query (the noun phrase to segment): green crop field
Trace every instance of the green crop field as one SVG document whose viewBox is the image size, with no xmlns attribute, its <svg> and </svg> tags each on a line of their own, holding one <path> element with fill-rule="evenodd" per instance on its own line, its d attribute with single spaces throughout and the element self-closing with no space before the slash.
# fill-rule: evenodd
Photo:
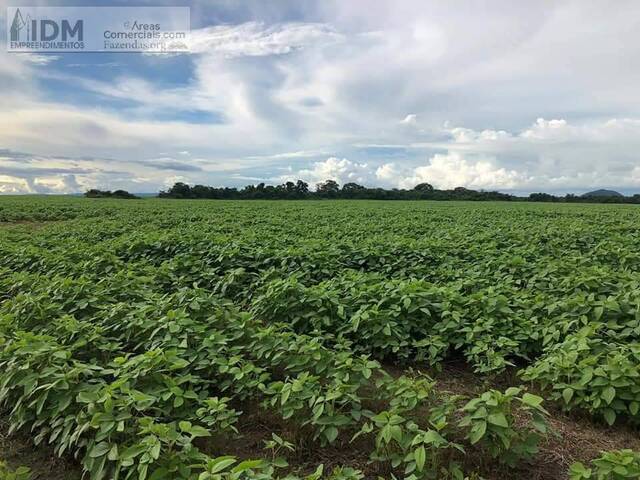
<svg viewBox="0 0 640 480">
<path fill-rule="evenodd" d="M 0 197 L 0 461 L 0 479 L 43 478 L 90 479 L 393 479 L 640 479 L 640 207 L 631 205 L 596 205 L 450 202 L 117 200 L 50 197 Z"/>
</svg>

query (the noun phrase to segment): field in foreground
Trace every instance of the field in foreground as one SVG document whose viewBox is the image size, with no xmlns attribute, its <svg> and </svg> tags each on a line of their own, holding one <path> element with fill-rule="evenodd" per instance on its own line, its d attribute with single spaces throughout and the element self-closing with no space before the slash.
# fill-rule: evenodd
<svg viewBox="0 0 640 480">
<path fill-rule="evenodd" d="M 0 459 L 0 480 L 22 464 L 32 469 L 32 478 L 80 478 L 83 468 L 92 479 L 394 478 L 424 479 L 640 479 L 640 472 L 640 209 L 634 206 L 344 201 L 241 202 L 9 197 L 0 199 Z"/>
</svg>

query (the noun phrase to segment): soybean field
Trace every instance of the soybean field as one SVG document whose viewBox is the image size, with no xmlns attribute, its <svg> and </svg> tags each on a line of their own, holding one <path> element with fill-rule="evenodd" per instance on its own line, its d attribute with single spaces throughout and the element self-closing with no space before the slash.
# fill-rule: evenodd
<svg viewBox="0 0 640 480">
<path fill-rule="evenodd" d="M 365 479 L 639 479 L 640 469 L 640 207 L 633 205 L 553 204 L 514 202 L 347 201 L 293 201 L 123 200 L 25 196 L 0 198 L 0 479 L 120 479 L 124 480 Z"/>
</svg>

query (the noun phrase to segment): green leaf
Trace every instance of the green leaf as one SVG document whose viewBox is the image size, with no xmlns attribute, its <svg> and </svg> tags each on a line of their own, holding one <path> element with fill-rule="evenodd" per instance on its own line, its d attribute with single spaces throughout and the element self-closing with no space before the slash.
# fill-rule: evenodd
<svg viewBox="0 0 640 480">
<path fill-rule="evenodd" d="M 484 435 L 486 431 L 487 424 L 485 421 L 475 422 L 469 435 L 469 439 L 472 445 L 473 444 L 477 443 Z"/>
<path fill-rule="evenodd" d="M 278 457 L 271 462 L 273 466 L 274 466 L 278 468 L 285 468 L 288 466 L 288 462 L 283 458 L 282 457 Z"/>
<path fill-rule="evenodd" d="M 224 457 L 219 457 L 213 460 L 213 461 L 208 467 L 208 471 L 213 474 L 222 471 L 228 467 L 236 462 L 235 457 L 227 456 L 222 456 Z"/>
<path fill-rule="evenodd" d="M 427 444 L 434 444 L 445 443 L 446 441 L 439 433 L 435 431 L 430 429 L 424 434 L 423 438 L 423 442 Z"/>
<path fill-rule="evenodd" d="M 538 407 L 542 404 L 543 400 L 543 398 L 539 396 L 528 393 L 525 393 L 522 397 L 522 402 L 527 405 L 534 407 Z"/>
<path fill-rule="evenodd" d="M 532 423 L 535 429 L 542 433 L 546 433 L 547 431 L 547 424 L 546 420 L 542 415 L 538 414 L 534 415 L 532 419 Z"/>
<path fill-rule="evenodd" d="M 337 437 L 338 435 L 338 430 L 335 426 L 331 426 L 327 428 L 326 428 L 323 433 L 329 442 L 329 443 L 333 443 Z"/>
<path fill-rule="evenodd" d="M 574 390 L 570 388 L 565 388 L 562 393 L 562 396 L 565 402 L 565 403 L 569 404 L 573 396 L 574 392 Z"/>
<path fill-rule="evenodd" d="M 520 393 L 522 389 L 518 387 L 510 387 L 505 391 L 505 395 L 510 396 L 514 396 Z"/>
<path fill-rule="evenodd" d="M 606 421 L 610 426 L 614 424 L 615 423 L 616 415 L 615 411 L 610 408 L 608 408 L 604 410 L 603 414 Z"/>
<path fill-rule="evenodd" d="M 245 460 L 231 470 L 235 473 L 239 473 L 243 472 L 247 470 L 254 469 L 261 466 L 264 462 L 263 460 Z"/>
<path fill-rule="evenodd" d="M 156 461 L 159 457 L 161 449 L 161 444 L 162 443 L 158 442 L 154 444 L 149 453 L 151 457 Z"/>
<path fill-rule="evenodd" d="M 605 309 L 601 306 L 597 306 L 599 307 L 595 307 L 593 311 L 594 313 L 594 318 L 597 322 L 602 317 L 604 310 Z"/>
<path fill-rule="evenodd" d="M 282 405 L 284 405 L 287 401 L 288 400 L 291 393 L 291 389 L 285 387 L 288 387 L 286 384 L 282 391 L 280 403 Z"/>
<path fill-rule="evenodd" d="M 190 433 L 193 438 L 202 437 L 207 437 L 211 436 L 211 435 L 210 431 L 203 427 L 199 426 L 192 426 L 189 433 Z"/>
<path fill-rule="evenodd" d="M 509 426 L 508 422 L 504 414 L 502 413 L 497 413 L 493 414 L 490 414 L 487 419 L 488 422 L 494 425 L 496 425 L 504 428 L 508 428 Z"/>
<path fill-rule="evenodd" d="M 416 465 L 418 471 L 422 471 L 424 467 L 426 459 L 426 452 L 424 446 L 419 446 L 414 452 L 414 458 Z"/>
<path fill-rule="evenodd" d="M 580 462 L 576 462 L 571 465 L 569 470 L 570 472 L 570 480 L 580 480 L 587 479 L 591 478 L 591 473 L 592 473 L 591 469 L 587 468 Z"/>
<path fill-rule="evenodd" d="M 147 450 L 147 446 L 138 444 L 127 448 L 120 455 L 119 460 L 128 460 L 136 457 Z"/>
<path fill-rule="evenodd" d="M 304 479 L 306 480 L 318 480 L 322 476 L 324 469 L 324 465 L 320 463 L 316 469 L 313 474 L 309 475 Z"/>
<path fill-rule="evenodd" d="M 100 442 L 93 447 L 89 453 L 89 457 L 92 458 L 97 458 L 107 454 L 111 448 L 111 446 L 106 442 Z"/>
<path fill-rule="evenodd" d="M 143 463 L 138 465 L 138 480 L 145 480 L 147 476 L 149 464 Z"/>
<path fill-rule="evenodd" d="M 166 468 L 162 467 L 160 467 L 153 471 L 153 473 L 149 476 L 149 480 L 162 480 L 168 477 L 169 473 L 169 472 Z"/>
<path fill-rule="evenodd" d="M 614 387 L 610 386 L 606 388 L 602 391 L 601 397 L 608 403 L 606 404 L 611 404 L 611 403 L 615 397 L 616 393 L 616 391 Z"/>
<path fill-rule="evenodd" d="M 116 461 L 118 458 L 118 446 L 117 444 L 113 444 L 108 454 L 108 459 L 111 461 Z"/>
<path fill-rule="evenodd" d="M 91 403 L 96 401 L 98 397 L 96 394 L 84 391 L 82 391 L 77 395 L 76 400 L 80 403 Z"/>
</svg>

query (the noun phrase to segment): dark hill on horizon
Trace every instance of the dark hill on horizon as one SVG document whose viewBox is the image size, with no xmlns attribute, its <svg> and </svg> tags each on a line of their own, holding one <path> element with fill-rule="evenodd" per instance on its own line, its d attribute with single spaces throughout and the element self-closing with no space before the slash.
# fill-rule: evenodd
<svg viewBox="0 0 640 480">
<path fill-rule="evenodd" d="M 584 197 L 622 197 L 624 196 L 620 193 L 616 191 L 603 189 L 599 189 L 594 191 L 586 193 L 580 196 Z"/>
</svg>

